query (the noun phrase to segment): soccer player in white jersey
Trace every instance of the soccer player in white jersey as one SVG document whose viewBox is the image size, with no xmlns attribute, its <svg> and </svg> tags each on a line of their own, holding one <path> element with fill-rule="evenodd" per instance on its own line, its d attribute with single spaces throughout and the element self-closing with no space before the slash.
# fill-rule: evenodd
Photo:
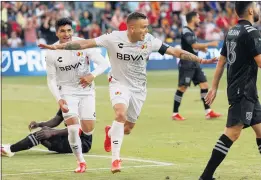
<svg viewBox="0 0 261 180">
<path fill-rule="evenodd" d="M 102 55 L 97 53 L 90 49 L 91 50 L 75 51 L 54 51 L 48 50 L 46 53 L 46 65 L 48 86 L 59 105 L 63 113 L 64 120 L 68 128 L 68 140 L 72 150 L 78 162 L 78 166 L 75 170 L 76 173 L 81 173 L 86 171 L 86 164 L 82 153 L 81 140 L 79 135 L 80 129 L 87 135 L 91 135 L 94 130 L 94 126 L 96 117 L 95 112 L 95 92 L 93 79 L 97 76 L 105 71 L 109 66 L 109 64 Z M 56 34 L 59 40 L 56 45 L 63 43 L 70 42 L 73 40 L 78 40 L 81 38 L 72 37 L 73 32 L 71 19 L 63 18 L 56 22 Z M 89 63 L 92 59 L 98 66 L 94 71 L 90 72 L 90 68 Z M 87 80 L 88 83 L 80 83 Z M 80 120 L 81 126 L 79 123 L 79 118 Z"/>
<path fill-rule="evenodd" d="M 111 65 L 111 71 L 109 75 L 109 81 L 110 83 L 109 88 L 111 101 L 115 114 L 115 119 L 112 124 L 112 126 L 106 126 L 105 130 L 106 134 L 104 145 L 107 152 L 112 151 L 112 165 L 111 169 L 112 173 L 119 172 L 121 168 L 120 151 L 123 140 L 124 134 L 130 134 L 140 114 L 142 106 L 146 98 L 146 64 L 152 51 L 156 51 L 163 55 L 164 53 L 183 59 L 203 63 L 214 63 L 216 58 L 209 60 L 202 59 L 188 52 L 181 49 L 172 47 L 165 44 L 160 40 L 148 33 L 148 28 L 149 24 L 146 16 L 138 12 L 134 12 L 129 15 L 127 19 L 127 31 L 113 31 L 112 33 L 103 35 L 94 39 L 76 41 L 63 44 L 53 45 L 39 44 L 39 47 L 56 50 L 57 49 L 66 49 L 70 50 L 83 49 L 99 46 L 105 47 L 107 49 Z"/>
</svg>

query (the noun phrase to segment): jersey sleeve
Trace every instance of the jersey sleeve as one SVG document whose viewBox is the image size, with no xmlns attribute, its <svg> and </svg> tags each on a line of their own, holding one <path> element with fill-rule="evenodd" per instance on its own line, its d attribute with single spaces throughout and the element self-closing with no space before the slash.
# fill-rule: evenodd
<svg viewBox="0 0 261 180">
<path fill-rule="evenodd" d="M 96 43 L 97 46 L 108 48 L 110 45 L 109 46 L 110 42 L 111 40 L 112 42 L 112 33 L 106 33 L 108 34 L 104 34 L 94 39 Z"/>
<path fill-rule="evenodd" d="M 96 65 L 97 63 L 97 67 L 90 73 L 95 77 L 99 76 L 101 74 L 108 68 L 109 68 L 109 62 L 107 61 L 106 60 L 100 53 L 97 53 L 93 51 L 90 51 L 86 52 L 86 53 L 90 60 L 92 60 Z"/>
<path fill-rule="evenodd" d="M 158 52 L 162 55 L 164 55 L 166 51 L 169 47 L 170 46 L 166 44 L 161 41 L 160 39 L 156 38 L 150 34 L 149 33 L 149 38 L 151 38 L 152 47 L 152 51 Z"/>
<path fill-rule="evenodd" d="M 255 30 L 251 32 L 248 35 L 248 37 L 246 43 L 250 53 L 251 53 L 252 57 L 254 57 L 260 54 L 261 54 L 261 36 L 259 31 L 257 30 Z"/>
<path fill-rule="evenodd" d="M 56 77 L 56 68 L 53 60 L 50 55 L 48 51 L 46 53 L 46 65 L 47 81 L 48 87 L 51 92 L 55 98 L 57 102 L 61 99 L 61 97 L 57 86 Z"/>
</svg>

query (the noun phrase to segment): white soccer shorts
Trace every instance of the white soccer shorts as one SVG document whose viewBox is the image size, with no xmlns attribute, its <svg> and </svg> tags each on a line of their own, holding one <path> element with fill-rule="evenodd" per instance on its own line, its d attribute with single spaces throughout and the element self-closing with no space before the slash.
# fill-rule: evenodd
<svg viewBox="0 0 261 180">
<path fill-rule="evenodd" d="M 129 122 L 136 123 L 136 121 L 138 118 L 141 112 L 142 107 L 146 98 L 146 93 L 144 92 L 134 92 L 129 90 L 129 88 L 123 85 L 121 85 L 117 82 L 113 81 L 115 82 L 110 82 L 109 90 L 110 92 L 110 97 L 112 105 L 113 106 L 120 103 L 125 104 L 128 109 L 127 110 L 127 119 Z"/>
<path fill-rule="evenodd" d="M 79 117 L 80 120 L 96 120 L 95 103 L 95 94 L 93 93 L 94 94 L 82 95 L 71 95 L 65 94 L 67 95 L 62 95 L 62 97 L 67 103 L 69 111 L 67 113 L 63 113 L 64 120 L 66 120 L 69 118 L 74 116 Z"/>
</svg>

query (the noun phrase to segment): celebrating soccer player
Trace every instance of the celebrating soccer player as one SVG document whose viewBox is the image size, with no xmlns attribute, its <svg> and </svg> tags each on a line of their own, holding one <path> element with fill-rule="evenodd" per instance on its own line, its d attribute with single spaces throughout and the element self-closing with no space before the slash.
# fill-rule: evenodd
<svg viewBox="0 0 261 180">
<path fill-rule="evenodd" d="M 156 51 L 163 55 L 165 53 L 182 59 L 205 64 L 216 62 L 216 58 L 208 60 L 200 58 L 193 54 L 178 48 L 171 47 L 165 44 L 160 40 L 148 33 L 148 27 L 149 25 L 147 17 L 143 14 L 138 12 L 132 12 L 127 19 L 127 31 L 113 31 L 112 33 L 103 35 L 94 39 L 82 40 L 60 44 L 51 45 L 39 44 L 39 47 L 56 50 L 57 49 L 77 50 L 101 46 L 107 49 L 111 65 L 111 71 L 109 75 L 109 81 L 110 83 L 109 88 L 111 101 L 115 114 L 115 119 L 112 124 L 112 127 L 108 126 L 105 128 L 106 134 L 104 145 L 107 152 L 112 151 L 112 165 L 111 169 L 112 173 L 120 172 L 121 168 L 120 150 L 123 141 L 124 133 L 129 134 L 133 128 L 141 112 L 141 109 L 146 98 L 147 91 L 146 88 L 146 64 L 152 51 Z"/>
</svg>

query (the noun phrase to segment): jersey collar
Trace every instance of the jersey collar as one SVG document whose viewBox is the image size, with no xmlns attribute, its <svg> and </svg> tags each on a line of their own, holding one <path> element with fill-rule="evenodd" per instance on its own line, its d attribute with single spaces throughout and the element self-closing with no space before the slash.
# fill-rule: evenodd
<svg viewBox="0 0 261 180">
<path fill-rule="evenodd" d="M 242 24 L 247 25 L 253 26 L 252 25 L 248 20 L 242 19 L 238 21 L 238 24 Z"/>
</svg>

